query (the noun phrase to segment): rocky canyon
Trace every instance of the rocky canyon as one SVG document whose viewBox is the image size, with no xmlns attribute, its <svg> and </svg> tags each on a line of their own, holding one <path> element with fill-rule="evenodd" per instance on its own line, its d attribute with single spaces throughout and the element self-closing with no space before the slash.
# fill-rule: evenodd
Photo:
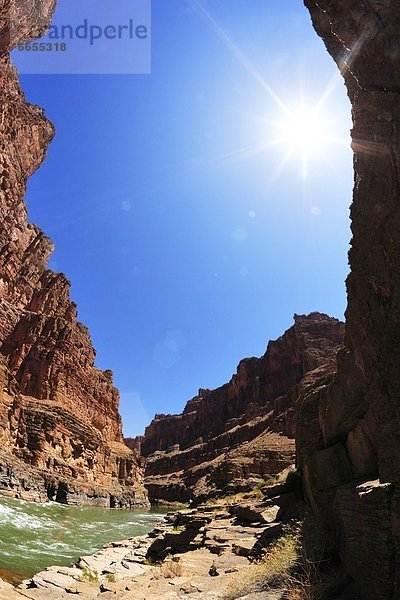
<svg viewBox="0 0 400 600">
<path fill-rule="evenodd" d="M 270 342 L 263 357 L 242 360 L 230 382 L 214 390 L 200 389 L 198 395 L 187 403 L 181 415 L 157 415 L 147 428 L 141 443 L 141 453 L 146 458 L 145 483 L 151 499 L 173 500 L 202 502 L 208 498 L 246 490 L 275 476 L 293 463 L 296 431 L 295 408 L 300 396 L 317 384 L 325 385 L 331 380 L 335 367 L 335 358 L 344 336 L 344 323 L 319 313 L 294 316 L 294 325 L 277 340 Z"/>
<path fill-rule="evenodd" d="M 24 198 L 28 179 L 42 162 L 55 131 L 42 109 L 27 103 L 8 53 L 15 44 L 38 37 L 48 26 L 54 9 L 54 0 L 17 2 L 0 0 L 0 463 L 0 492 L 21 498 L 116 507 L 146 506 L 149 500 L 197 504 L 263 486 L 296 462 L 296 479 L 312 512 L 326 555 L 340 561 L 355 587 L 357 597 L 369 600 L 395 600 L 400 598 L 400 412 L 399 407 L 400 373 L 399 177 L 400 115 L 400 6 L 392 0 L 304 0 L 315 28 L 343 76 L 352 106 L 355 183 L 351 210 L 352 232 L 346 325 L 320 312 L 295 316 L 294 323 L 279 339 L 270 342 L 263 357 L 243 359 L 229 382 L 215 390 L 201 389 L 179 415 L 157 414 L 141 438 L 123 440 L 118 394 L 111 373 L 95 367 L 95 352 L 87 328 L 78 321 L 76 305 L 70 299 L 68 278 L 46 268 L 53 248 L 51 240 L 29 221 Z"/>
<path fill-rule="evenodd" d="M 151 496 L 168 495 L 170 489 L 184 498 L 196 493 L 207 494 L 229 489 L 230 482 L 242 479 L 244 473 L 255 480 L 261 475 L 255 447 L 257 436 L 271 436 L 271 448 L 277 432 L 286 440 L 275 455 L 284 463 L 290 453 L 290 439 L 296 436 L 296 463 L 306 499 L 311 507 L 327 553 L 340 561 L 355 583 L 355 597 L 376 600 L 394 600 L 400 597 L 399 488 L 399 333 L 400 305 L 399 256 L 399 131 L 400 9 L 397 3 L 390 0 L 359 2 L 352 0 L 305 0 L 314 26 L 343 76 L 351 103 L 353 120 L 352 141 L 355 174 L 353 203 L 351 207 L 352 239 L 349 259 L 351 271 L 347 281 L 348 302 L 344 345 L 321 378 L 314 378 L 307 387 L 302 383 L 313 371 L 297 372 L 297 380 L 285 379 L 285 358 L 276 373 L 279 384 L 275 390 L 265 387 L 263 376 L 269 352 L 275 357 L 272 344 L 261 362 L 251 359 L 242 363 L 230 384 L 213 392 L 205 390 L 189 403 L 182 415 L 171 416 L 159 415 L 147 429 L 142 447 L 148 461 L 146 480 Z M 213 431 L 203 427 L 204 413 L 211 413 L 215 406 L 223 407 L 213 413 Z M 273 474 L 274 468 L 270 465 L 262 474 Z M 290 339 L 290 329 L 282 339 Z M 242 406 L 239 398 L 248 397 Z M 237 442 L 239 450 L 230 448 Z"/>
<path fill-rule="evenodd" d="M 0 5 L 0 249 L 0 486 L 1 492 L 27 499 L 43 500 L 50 498 L 62 502 L 108 506 L 126 506 L 147 505 L 147 495 L 142 485 L 142 474 L 139 459 L 123 442 L 121 420 L 118 410 L 119 395 L 113 384 L 111 371 L 101 371 L 94 366 L 95 354 L 88 330 L 77 318 L 77 308 L 69 296 L 70 283 L 64 275 L 50 271 L 45 267 L 53 249 L 52 241 L 34 225 L 29 223 L 24 198 L 27 180 L 41 164 L 54 134 L 54 129 L 41 108 L 28 104 L 20 87 L 17 73 L 10 60 L 9 51 L 18 43 L 37 37 L 49 26 L 55 3 L 51 0 L 23 3 L 3 0 Z"/>
</svg>

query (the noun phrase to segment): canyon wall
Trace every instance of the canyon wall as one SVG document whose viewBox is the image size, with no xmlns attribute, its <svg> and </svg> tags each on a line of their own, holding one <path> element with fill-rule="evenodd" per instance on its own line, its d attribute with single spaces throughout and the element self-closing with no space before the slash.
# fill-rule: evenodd
<svg viewBox="0 0 400 600">
<path fill-rule="evenodd" d="M 201 389 L 197 396 L 188 402 L 182 414 L 174 415 L 158 415 L 146 429 L 144 439 L 130 441 L 132 445 L 141 445 L 141 452 L 146 458 L 145 484 L 152 499 L 186 501 L 194 498 L 197 503 L 209 496 L 245 490 L 279 473 L 293 462 L 295 429 L 294 408 L 302 391 L 318 382 L 330 381 L 335 367 L 335 357 L 343 338 L 344 323 L 316 312 L 306 316 L 295 315 L 295 323 L 282 337 L 269 343 L 264 357 L 242 360 L 230 382 L 214 390 Z"/>
<path fill-rule="evenodd" d="M 297 461 L 303 473 L 307 495 L 316 516 L 327 537 L 327 544 L 338 553 L 344 566 L 359 586 L 360 597 L 376 600 L 396 599 L 400 597 L 400 263 L 400 94 L 400 4 L 391 0 L 370 0 L 366 2 L 351 0 L 306 0 L 314 26 L 343 75 L 352 107 L 353 122 L 352 139 L 355 175 L 354 196 L 351 211 L 353 237 L 349 256 L 351 271 L 347 282 L 348 298 L 345 345 L 338 357 L 337 375 L 332 385 L 317 388 L 302 397 L 298 413 Z"/>
<path fill-rule="evenodd" d="M 55 2 L 51 0 L 17 2 L 12 0 L 0 0 L 0 310 L 0 491 L 33 499 L 54 498 L 62 502 L 89 503 L 111 506 L 146 505 L 147 496 L 142 484 L 142 472 L 137 455 L 123 443 L 118 391 L 113 386 L 111 371 L 101 371 L 95 367 L 95 353 L 87 328 L 77 320 L 77 308 L 69 296 L 70 283 L 65 276 L 46 269 L 53 247 L 51 240 L 38 228 L 28 222 L 24 197 L 28 179 L 44 160 L 47 147 L 54 134 L 54 127 L 45 117 L 42 109 L 26 102 L 8 52 L 18 43 L 37 37 L 49 26 Z"/>
</svg>

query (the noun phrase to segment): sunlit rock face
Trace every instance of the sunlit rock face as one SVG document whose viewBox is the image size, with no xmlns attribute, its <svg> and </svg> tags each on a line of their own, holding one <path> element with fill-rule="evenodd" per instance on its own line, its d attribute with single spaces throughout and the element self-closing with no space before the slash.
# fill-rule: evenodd
<svg viewBox="0 0 400 600">
<path fill-rule="evenodd" d="M 308 389 L 331 380 L 335 367 L 336 354 L 343 340 L 344 324 L 318 312 L 308 315 L 295 315 L 295 324 L 275 341 L 270 342 L 264 357 L 243 359 L 238 366 L 236 373 L 228 383 L 214 390 L 200 390 L 198 395 L 187 403 L 183 413 L 176 415 L 157 415 L 147 428 L 141 444 L 141 452 L 147 459 L 145 483 L 151 497 L 170 501 L 195 499 L 198 503 L 208 497 L 249 489 L 285 469 L 294 462 L 295 409 L 299 396 Z"/>
<path fill-rule="evenodd" d="M 26 102 L 7 51 L 12 45 L 40 34 L 49 24 L 54 7 L 53 0 L 16 2 L 0 0 L 0 306 L 0 432 L 1 458 L 0 489 L 30 497 L 56 497 L 60 487 L 60 500 L 70 502 L 131 505 L 147 503 L 145 490 L 141 485 L 141 471 L 137 456 L 123 444 L 118 391 L 113 387 L 111 371 L 99 371 L 94 365 L 95 354 L 87 328 L 77 321 L 77 310 L 69 295 L 70 284 L 65 276 L 45 269 L 53 247 L 51 240 L 34 225 L 28 223 L 24 196 L 28 178 L 41 164 L 54 133 L 53 125 L 45 118 L 42 109 Z"/>
<path fill-rule="evenodd" d="M 347 281 L 348 299 L 345 346 L 338 358 L 338 373 L 333 385 L 316 391 L 306 399 L 299 413 L 298 428 L 302 432 L 297 445 L 298 461 L 303 471 L 309 499 L 321 522 L 328 529 L 345 566 L 357 583 L 363 597 L 377 599 L 400 598 L 398 555 L 399 551 L 400 417 L 400 131 L 400 4 L 387 0 L 360 2 L 353 0 L 306 0 L 314 26 L 343 75 L 352 105 L 355 182 L 353 203 L 351 209 L 353 239 L 349 256 L 351 271 Z M 335 474 L 327 479 L 326 470 Z"/>
<path fill-rule="evenodd" d="M 1 52 L 9 51 L 19 43 L 31 40 L 38 37 L 45 32 L 49 26 L 56 4 L 56 0 L 2 0 L 0 6 L 0 48 Z"/>
</svg>

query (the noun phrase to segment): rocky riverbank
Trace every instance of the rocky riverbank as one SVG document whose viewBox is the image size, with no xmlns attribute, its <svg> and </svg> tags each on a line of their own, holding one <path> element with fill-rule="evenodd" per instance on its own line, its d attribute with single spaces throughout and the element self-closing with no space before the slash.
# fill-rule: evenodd
<svg viewBox="0 0 400 600">
<path fill-rule="evenodd" d="M 59 600 L 78 596 L 83 600 L 99 598 L 106 600 L 157 600 L 161 597 L 169 600 L 187 597 L 192 599 L 229 600 L 240 598 L 251 600 L 273 600 L 304 597 L 292 595 L 299 559 L 295 524 L 305 512 L 297 475 L 291 471 L 287 479 L 251 493 L 220 499 L 217 503 L 171 512 L 147 535 L 105 545 L 102 550 L 91 556 L 82 556 L 73 567 L 50 567 L 15 587 L 6 583 L 0 584 L 0 600 L 21 600 L 26 597 L 35 600 Z M 339 588 L 349 583 L 339 578 Z M 333 598 L 351 598 L 337 595 Z"/>
<path fill-rule="evenodd" d="M 213 505 L 207 505 L 171 512 L 147 535 L 105 545 L 102 550 L 91 556 L 82 556 L 73 567 L 50 567 L 15 587 L 3 582 L 0 591 L 0 599 L 10 600 L 28 598 L 39 600 L 59 600 L 77 595 L 83 600 L 101 599 L 151 600 L 162 596 L 169 599 L 189 596 L 194 600 L 198 598 L 233 598 L 250 566 L 253 561 L 262 555 L 269 544 L 286 535 L 285 526 L 299 509 L 301 500 L 296 489 L 296 477 L 292 476 L 288 481 L 249 494 L 222 500 Z M 283 589 L 271 590 L 267 598 L 283 598 Z"/>
</svg>

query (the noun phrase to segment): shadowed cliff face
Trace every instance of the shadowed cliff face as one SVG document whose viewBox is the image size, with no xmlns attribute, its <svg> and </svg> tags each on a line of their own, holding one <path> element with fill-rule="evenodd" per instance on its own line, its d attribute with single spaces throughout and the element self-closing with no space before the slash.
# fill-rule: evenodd
<svg viewBox="0 0 400 600">
<path fill-rule="evenodd" d="M 53 248 L 51 240 L 34 225 L 28 223 L 24 196 L 28 179 L 44 160 L 47 147 L 54 134 L 54 128 L 44 115 L 43 110 L 26 102 L 7 51 L 18 43 L 37 36 L 48 27 L 55 4 L 53 0 L 0 1 L 0 441 L 3 455 L 0 459 L 0 489 L 30 497 L 44 498 L 47 488 L 52 498 L 60 490 L 60 500 L 81 502 L 118 503 L 118 497 L 125 504 L 146 503 L 146 494 L 140 484 L 141 470 L 136 455 L 123 444 L 118 391 L 113 387 L 111 371 L 99 371 L 94 365 L 95 353 L 87 328 L 77 321 L 77 307 L 69 298 L 70 283 L 65 276 L 45 269 Z M 31 490 L 25 489 L 17 473 L 24 473 L 24 466 L 18 459 L 30 464 Z"/>
<path fill-rule="evenodd" d="M 346 323 L 345 349 L 339 354 L 337 378 L 331 387 L 318 390 L 304 400 L 298 423 L 302 433 L 297 442 L 298 461 L 303 470 L 309 499 L 321 521 L 332 532 L 332 538 L 346 568 L 358 583 L 365 597 L 376 599 L 398 598 L 400 593 L 397 562 L 400 514 L 399 499 L 400 465 L 400 180 L 400 3 L 388 0 L 371 0 L 364 2 L 353 0 L 305 0 L 315 27 L 343 75 L 352 105 L 355 184 L 351 212 L 353 237 L 349 257 L 351 272 L 347 280 L 348 300 Z M 312 425 L 315 436 L 309 436 Z"/>
</svg>

